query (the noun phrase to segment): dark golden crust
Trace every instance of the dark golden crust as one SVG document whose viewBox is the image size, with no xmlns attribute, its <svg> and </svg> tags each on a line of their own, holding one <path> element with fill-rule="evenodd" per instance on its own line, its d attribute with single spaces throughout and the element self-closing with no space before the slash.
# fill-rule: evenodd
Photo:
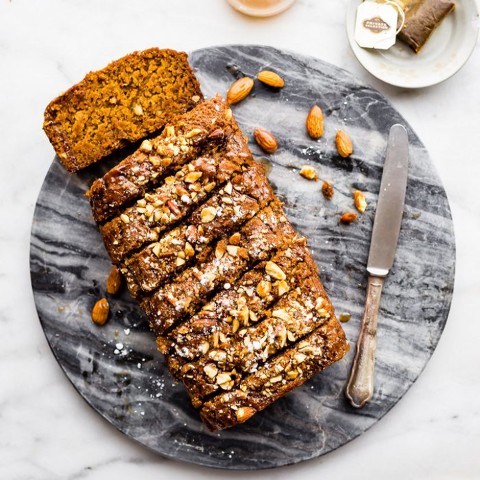
<svg viewBox="0 0 480 480">
<path fill-rule="evenodd" d="M 455 7 L 455 2 L 448 0 L 404 0 L 401 2 L 404 6 L 405 12 L 405 23 L 402 29 L 398 35 L 398 38 L 408 45 L 415 53 L 419 52 L 434 30 L 440 23 Z"/>
<path fill-rule="evenodd" d="M 233 232 L 265 206 L 274 199 L 274 194 L 267 182 L 260 183 L 264 177 L 262 171 L 263 167 L 259 165 L 254 165 L 245 172 L 236 176 L 213 196 L 194 211 L 185 223 L 167 233 L 157 242 L 152 243 L 126 260 L 122 265 L 121 270 L 126 279 L 129 290 L 135 297 L 140 291 L 148 293 L 156 289 L 177 271 L 182 270 L 197 259 L 197 255 L 203 252 L 208 245 L 218 238 L 226 236 Z"/>
<path fill-rule="evenodd" d="M 228 289 L 252 263 L 266 259 L 276 249 L 284 247 L 294 239 L 295 232 L 284 216 L 280 202 L 273 202 L 271 206 L 265 208 L 245 224 L 239 232 L 239 240 L 236 246 L 240 249 L 241 255 L 232 255 L 227 250 L 228 243 L 223 239 L 218 243 L 205 261 L 185 270 L 171 282 L 151 295 L 143 299 L 141 304 L 149 319 L 151 327 L 158 336 L 163 334 L 185 316 L 194 314 L 202 304 L 206 302 L 208 296 L 221 286 Z M 219 246 L 223 249 L 223 256 L 218 257 Z M 242 255 L 247 252 L 246 258 Z"/>
<path fill-rule="evenodd" d="M 185 218 L 210 195 L 214 193 L 236 173 L 240 173 L 242 169 L 253 164 L 253 160 L 241 133 L 237 128 L 227 139 L 225 149 L 215 149 L 210 153 L 199 157 L 185 165 L 172 176 L 165 179 L 163 184 L 151 192 L 146 193 L 134 206 L 128 208 L 122 213 L 128 217 L 128 223 L 123 220 L 124 216 L 115 218 L 100 227 L 105 246 L 114 264 L 118 264 L 126 255 L 147 243 L 159 240 L 160 234 L 166 230 L 173 224 Z"/>
<path fill-rule="evenodd" d="M 306 246 L 305 238 L 295 239 L 287 249 L 281 250 L 271 257 L 269 262 L 274 262 L 286 275 L 286 279 L 282 281 L 271 277 L 266 268 L 268 262 L 262 262 L 242 276 L 231 289 L 221 291 L 195 315 L 175 329 L 163 341 L 163 345 L 170 343 L 168 350 L 164 348 L 163 353 L 167 354 L 171 372 L 177 377 L 176 369 L 181 368 L 184 364 L 195 360 L 216 348 L 221 348 L 222 343 L 232 341 L 238 331 L 251 326 L 266 317 L 267 309 L 290 291 L 304 284 L 310 277 L 315 278 L 318 274 L 316 267 Z"/>
<path fill-rule="evenodd" d="M 215 431 L 232 427 L 237 424 L 245 421 L 257 412 L 264 409 L 283 396 L 335 362 L 341 359 L 350 350 L 344 332 L 336 319 L 333 315 L 330 319 L 305 338 L 271 360 L 249 376 L 241 381 L 238 388 L 218 395 L 203 405 L 200 411 L 200 416 L 210 430 Z"/>
<path fill-rule="evenodd" d="M 185 164 L 197 158 L 201 153 L 224 144 L 226 138 L 233 133 L 234 128 L 231 117 L 231 111 L 222 99 L 218 97 L 202 103 L 182 116 L 177 118 L 174 124 L 166 126 L 161 134 L 153 139 L 144 141 L 139 149 L 105 174 L 102 178 L 95 180 L 86 195 L 90 200 L 93 214 L 96 221 L 102 223 L 117 214 L 132 202 L 151 190 L 166 176 L 179 169 Z"/>
<path fill-rule="evenodd" d="M 188 63 L 186 53 L 166 49 L 162 50 L 154 48 L 140 52 L 135 52 L 111 63 L 102 70 L 88 73 L 83 80 L 52 101 L 45 110 L 44 129 L 60 160 L 68 171 L 74 172 L 86 167 L 109 154 L 158 130 L 175 116 L 186 112 L 195 106 L 202 97 L 200 87 Z"/>
<path fill-rule="evenodd" d="M 196 362 L 187 364 L 181 369 L 184 374 L 181 378 L 186 386 L 194 405 L 199 407 L 206 396 L 218 391 L 229 390 L 239 384 L 244 374 L 252 373 L 284 348 L 289 346 L 310 333 L 334 315 L 334 310 L 315 272 L 309 271 L 310 275 L 303 279 L 302 284 L 286 294 L 265 313 L 266 318 L 254 325 L 241 329 L 233 336 L 221 335 L 217 346 Z M 231 376 L 226 385 L 223 380 Z"/>
</svg>

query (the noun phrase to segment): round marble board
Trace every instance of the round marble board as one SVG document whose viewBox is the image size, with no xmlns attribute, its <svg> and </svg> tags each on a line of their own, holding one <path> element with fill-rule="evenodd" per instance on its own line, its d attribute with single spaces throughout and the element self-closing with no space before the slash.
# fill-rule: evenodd
<svg viewBox="0 0 480 480">
<path fill-rule="evenodd" d="M 110 299 L 112 311 L 108 324 L 98 328 L 89 318 L 94 301 L 105 295 L 105 280 L 111 266 L 84 195 L 92 180 L 105 172 L 117 158 L 74 175 L 66 173 L 55 159 L 46 177 L 36 205 L 31 238 L 31 277 L 37 310 L 49 344 L 66 375 L 86 401 L 109 422 L 125 434 L 162 455 L 197 464 L 228 469 L 259 469 L 286 465 L 318 457 L 357 437 L 383 417 L 399 400 L 418 377 L 434 351 L 447 319 L 454 283 L 455 243 L 451 216 L 446 194 L 424 146 L 401 116 L 379 92 L 358 82 L 350 73 L 317 59 L 262 46 L 232 46 L 201 49 L 189 55 L 206 97 L 225 92 L 236 77 L 243 74 L 254 77 L 262 69 L 276 70 L 285 80 L 286 86 L 278 91 L 256 82 L 253 94 L 232 108 L 257 158 L 266 157 L 251 139 L 254 127 L 265 127 L 277 136 L 280 149 L 267 158 L 272 167 L 268 175 L 295 227 L 308 238 L 323 281 L 338 312 L 350 312 L 351 320 L 343 326 L 353 348 L 345 358 L 242 425 L 219 433 L 210 433 L 201 422 L 182 386 L 170 377 L 143 315 L 127 292 Z M 380 311 L 374 399 L 362 410 L 352 409 L 344 398 L 343 391 L 352 359 L 364 304 L 367 256 L 389 127 L 396 122 L 406 125 L 409 135 L 411 156 L 405 210 L 394 268 L 386 280 Z M 325 135 L 318 141 L 311 140 L 305 133 L 305 115 L 315 102 L 322 108 L 325 118 Z M 339 214 L 353 209 L 352 193 L 355 188 L 366 192 L 368 208 L 353 225 L 339 225 Z M 353 139 L 354 155 L 346 160 L 336 153 L 334 139 L 337 129 L 345 129 Z M 304 180 L 298 173 L 302 165 L 312 165 L 320 174 L 320 182 Z M 323 179 L 332 183 L 336 194 L 327 202 L 320 191 Z"/>
</svg>

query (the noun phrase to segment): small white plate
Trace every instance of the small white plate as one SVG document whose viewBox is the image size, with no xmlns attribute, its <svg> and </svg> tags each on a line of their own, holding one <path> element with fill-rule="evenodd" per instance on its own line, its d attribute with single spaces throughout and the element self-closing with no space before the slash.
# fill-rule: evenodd
<svg viewBox="0 0 480 480">
<path fill-rule="evenodd" d="M 463 66 L 470 56 L 477 42 L 479 26 L 479 14 L 475 0 L 457 0 L 455 10 L 447 16 L 433 33 L 419 53 L 415 54 L 409 47 L 398 40 L 396 44 L 388 50 L 377 50 L 361 48 L 355 41 L 354 34 L 357 7 L 361 4 L 363 0 L 351 0 L 347 9 L 346 24 L 347 33 L 351 48 L 359 61 L 372 75 L 389 84 L 406 88 L 420 88 L 430 86 L 441 82 L 451 77 Z"/>
</svg>

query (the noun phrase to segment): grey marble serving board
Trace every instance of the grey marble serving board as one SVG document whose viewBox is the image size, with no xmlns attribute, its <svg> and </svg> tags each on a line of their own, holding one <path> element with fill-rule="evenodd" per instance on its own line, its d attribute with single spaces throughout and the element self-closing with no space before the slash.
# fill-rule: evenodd
<svg viewBox="0 0 480 480">
<path fill-rule="evenodd" d="M 36 206 L 31 239 L 31 277 L 38 314 L 50 346 L 64 372 L 84 399 L 101 415 L 122 432 L 160 454 L 196 464 L 229 469 L 257 469 L 282 466 L 318 457 L 345 444 L 370 428 L 397 403 L 421 373 L 437 344 L 447 319 L 454 282 L 455 245 L 452 221 L 446 194 L 426 150 L 408 124 L 379 92 L 358 82 L 350 73 L 314 58 L 260 46 L 232 46 L 198 50 L 189 56 L 206 96 L 225 93 L 235 77 L 244 73 L 253 77 L 262 69 L 273 69 L 283 76 L 287 85 L 280 92 L 257 83 L 251 96 L 232 108 L 245 134 L 252 140 L 253 129 L 258 126 L 271 130 L 278 138 L 279 150 L 267 158 L 272 167 L 268 176 L 285 205 L 288 216 L 299 231 L 306 236 L 338 314 L 346 311 L 353 316 L 344 326 L 353 349 L 345 358 L 243 425 L 218 433 L 210 433 L 201 423 L 182 386 L 171 380 L 144 317 L 126 292 L 111 299 L 112 315 L 104 328 L 92 324 L 89 313 L 96 300 L 105 294 L 105 280 L 111 266 L 84 195 L 92 180 L 108 169 L 118 157 L 74 176 L 64 171 L 56 158 L 47 175 Z M 342 394 L 353 355 L 364 303 L 366 275 L 365 269 L 388 132 L 393 123 L 405 124 L 409 132 L 411 158 L 405 210 L 395 264 L 386 282 L 380 311 L 374 399 L 361 411 L 351 408 Z M 325 117 L 325 135 L 316 142 L 305 135 L 305 115 L 314 102 L 322 107 Z M 352 190 L 359 189 L 366 193 L 368 208 L 355 224 L 339 225 L 339 214 L 353 209 Z M 309 182 L 298 175 L 299 168 L 306 164 L 315 166 L 321 178 L 332 182 L 336 193 L 330 202 L 322 198 L 321 182 Z M 336 154 L 334 140 L 336 129 L 344 129 L 352 136 L 355 152 L 346 160 Z M 259 158 L 266 157 L 251 140 L 252 151 Z"/>
</svg>

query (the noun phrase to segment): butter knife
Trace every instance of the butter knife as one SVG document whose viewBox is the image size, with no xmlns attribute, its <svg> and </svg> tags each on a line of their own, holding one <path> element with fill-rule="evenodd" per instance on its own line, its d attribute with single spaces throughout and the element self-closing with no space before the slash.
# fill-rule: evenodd
<svg viewBox="0 0 480 480">
<path fill-rule="evenodd" d="M 354 407 L 361 408 L 371 399 L 373 394 L 377 323 L 378 314 L 384 281 L 393 264 L 399 235 L 404 206 L 408 172 L 409 155 L 408 136 L 405 128 L 399 124 L 395 124 L 390 129 L 385 160 L 373 228 L 367 265 L 368 279 L 365 307 L 352 368 L 345 392 L 346 396 Z"/>
</svg>

